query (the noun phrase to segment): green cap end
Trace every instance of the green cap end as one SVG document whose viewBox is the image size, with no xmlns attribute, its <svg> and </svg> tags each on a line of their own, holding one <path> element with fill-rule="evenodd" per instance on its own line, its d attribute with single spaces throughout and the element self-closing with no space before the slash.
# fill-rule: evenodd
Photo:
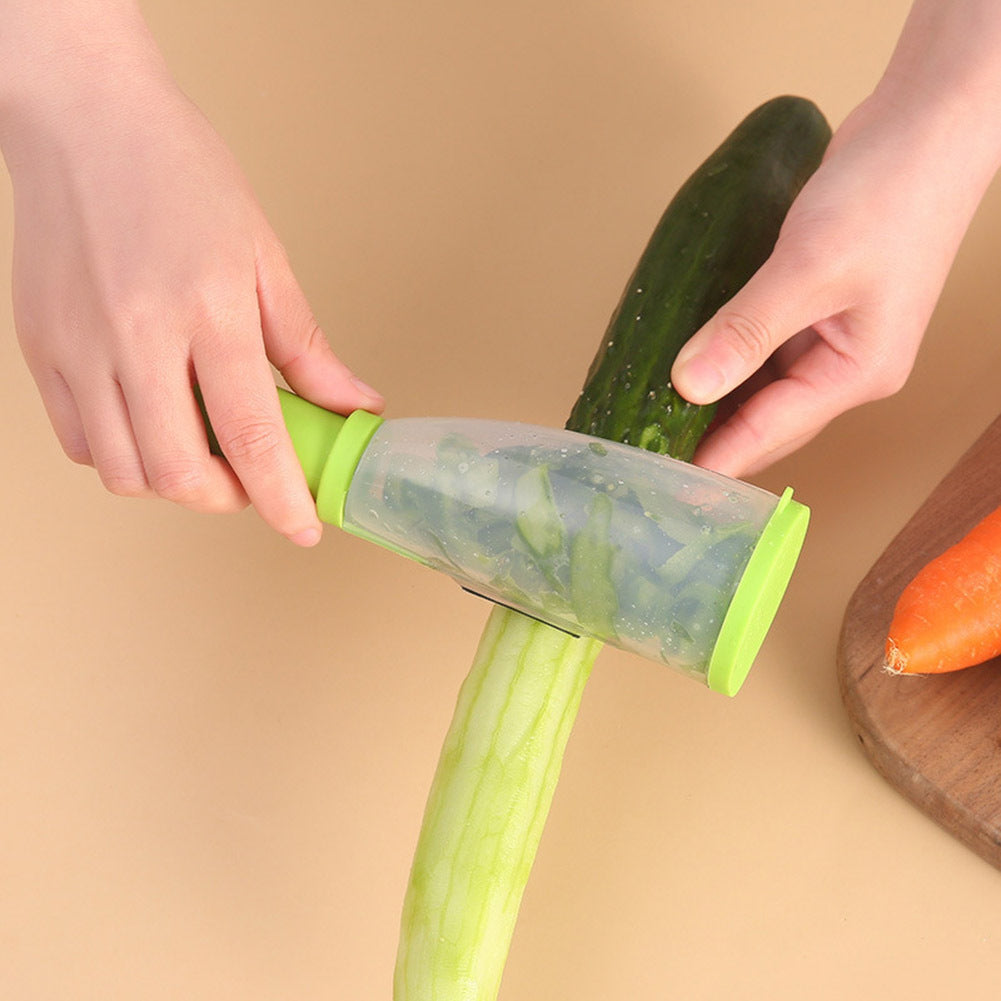
<svg viewBox="0 0 1001 1001">
<path fill-rule="evenodd" d="M 766 525 L 745 569 L 724 619 L 708 668 L 707 683 L 711 689 L 732 696 L 738 692 L 743 683 L 771 625 L 783 597 L 802 548 L 809 520 L 809 508 L 793 499 L 791 487 L 785 491 Z"/>
<path fill-rule="evenodd" d="M 310 490 L 317 502 L 317 514 L 325 522 L 341 527 L 347 493 L 358 462 L 383 418 L 365 411 L 355 411 L 346 417 L 321 408 L 284 389 L 278 389 L 284 419 Z"/>
<path fill-rule="evenodd" d="M 323 409 L 290 392 L 279 388 L 279 398 L 284 419 L 312 496 L 316 497 L 327 459 L 346 421 L 346 417 Z"/>
<path fill-rule="evenodd" d="M 349 488 L 359 462 L 373 436 L 383 422 L 383 418 L 363 410 L 356 410 L 347 417 L 334 445 L 329 454 L 320 481 L 316 495 L 318 514 L 322 521 L 343 528 L 345 505 Z"/>
</svg>

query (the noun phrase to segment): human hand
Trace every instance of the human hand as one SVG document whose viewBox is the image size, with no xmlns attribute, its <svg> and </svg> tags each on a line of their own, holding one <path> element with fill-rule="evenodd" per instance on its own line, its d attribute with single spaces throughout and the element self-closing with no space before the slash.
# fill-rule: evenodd
<svg viewBox="0 0 1001 1001">
<path fill-rule="evenodd" d="M 47 95 L 42 115 L 36 106 L 5 125 L 4 152 L 10 171 L 15 201 L 14 310 L 20 344 L 60 443 L 71 459 L 94 466 L 106 487 L 117 495 L 163 497 L 199 511 L 234 511 L 251 502 L 267 523 L 300 545 L 318 541 L 321 526 L 282 419 L 270 360 L 296 392 L 331 410 L 380 409 L 382 401 L 338 360 L 318 326 L 280 244 L 225 144 L 154 58 L 136 60 L 130 77 L 112 82 L 99 69 L 82 90 L 78 71 L 69 75 L 76 93 Z M 227 462 L 211 455 L 193 387 L 197 383 Z"/>
<path fill-rule="evenodd" d="M 894 393 L 904 384 L 966 228 L 996 166 L 996 142 L 986 143 L 978 129 L 965 133 L 948 106 L 918 115 L 879 93 L 859 107 L 836 133 L 824 160 L 791 207 L 771 256 L 754 276 L 680 351 L 671 377 L 681 395 L 697 403 L 721 401 L 718 417 L 696 453 L 695 461 L 732 475 L 752 474 L 811 440 L 832 418 L 850 408 Z"/>
<path fill-rule="evenodd" d="M 905 382 L 954 257 L 991 172 L 983 167 L 986 157 L 963 157 L 964 147 L 946 117 L 922 119 L 901 112 L 891 103 L 874 98 L 855 111 L 833 137 L 827 156 L 791 207 L 773 252 L 755 276 L 681 349 L 671 378 L 680 394 L 697 404 L 721 400 L 719 416 L 694 457 L 698 463 L 733 476 L 750 475 L 806 443 L 832 419 L 851 407 L 895 393 Z"/>
</svg>

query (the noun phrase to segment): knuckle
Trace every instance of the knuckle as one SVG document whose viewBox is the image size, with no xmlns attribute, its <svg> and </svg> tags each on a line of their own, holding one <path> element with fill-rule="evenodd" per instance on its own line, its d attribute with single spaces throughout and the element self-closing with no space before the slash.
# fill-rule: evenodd
<svg viewBox="0 0 1001 1001">
<path fill-rule="evenodd" d="M 78 438 L 69 438 L 65 439 L 61 442 L 64 453 L 70 461 L 79 465 L 94 466 L 94 460 L 87 442 L 83 437 Z"/>
<path fill-rule="evenodd" d="M 882 350 L 865 352 L 858 356 L 847 353 L 839 354 L 844 367 L 848 368 L 847 374 L 858 386 L 862 398 L 860 402 L 874 401 L 892 396 L 901 390 L 909 379 L 913 367 L 914 355 L 893 350 L 892 346 L 886 346 Z"/>
<path fill-rule="evenodd" d="M 277 452 L 281 445 L 282 437 L 278 427 L 269 420 L 243 420 L 224 422 L 214 429 L 221 448 L 227 459 L 238 464 L 257 464 L 265 462 Z"/>
<path fill-rule="evenodd" d="M 307 312 L 304 321 L 303 353 L 308 354 L 321 353 L 328 354 L 333 354 L 329 341 L 316 318 L 311 312 Z"/>
<path fill-rule="evenodd" d="M 910 375 L 910 364 L 893 363 L 883 366 L 876 371 L 869 381 L 870 392 L 873 399 L 882 399 L 894 395 L 904 387 Z"/>
<path fill-rule="evenodd" d="M 192 338 L 221 346 L 245 326 L 254 288 L 243 271 L 229 262 L 217 261 L 210 273 L 200 275 L 190 283 L 176 304 L 175 311 L 178 321 Z"/>
<path fill-rule="evenodd" d="M 721 314 L 719 320 L 721 329 L 729 344 L 742 360 L 750 364 L 761 364 L 772 352 L 771 333 L 767 323 L 761 318 L 746 310 L 741 312 L 727 311 Z"/>
<path fill-rule="evenodd" d="M 271 231 L 269 240 L 258 252 L 258 259 L 264 266 L 279 267 L 291 269 L 290 255 L 284 242 L 275 234 Z"/>
<path fill-rule="evenodd" d="M 302 322 L 301 334 L 296 347 L 286 363 L 286 367 L 293 365 L 305 359 L 327 356 L 333 356 L 333 351 L 322 329 L 312 313 L 305 309 L 305 315 Z"/>
<path fill-rule="evenodd" d="M 209 348 L 214 347 L 223 352 L 228 351 L 230 338 L 237 325 L 232 306 L 224 305 L 219 297 L 204 291 L 188 308 L 186 316 L 186 325 L 193 337 Z"/>
<path fill-rule="evenodd" d="M 144 470 L 131 461 L 104 460 L 97 465 L 98 474 L 106 490 L 117 496 L 128 498 L 139 498 L 147 495 L 149 491 L 149 485 Z"/>
<path fill-rule="evenodd" d="M 149 473 L 149 485 L 158 497 L 183 505 L 191 505 L 202 500 L 206 486 L 206 478 L 203 465 L 200 461 L 180 458 L 167 461 L 161 461 L 152 466 Z"/>
<path fill-rule="evenodd" d="M 137 289 L 126 289 L 108 293 L 103 304 L 103 319 L 107 333 L 117 345 L 120 351 L 135 344 L 149 342 L 162 330 L 162 322 L 163 312 L 158 297 L 148 295 Z"/>
<path fill-rule="evenodd" d="M 280 369 L 294 364 L 304 358 L 315 356 L 319 353 L 333 353 L 323 331 L 315 317 L 305 304 L 301 304 L 299 309 L 295 314 L 292 329 L 294 337 L 290 339 L 283 353 L 279 353 L 276 360 Z"/>
</svg>

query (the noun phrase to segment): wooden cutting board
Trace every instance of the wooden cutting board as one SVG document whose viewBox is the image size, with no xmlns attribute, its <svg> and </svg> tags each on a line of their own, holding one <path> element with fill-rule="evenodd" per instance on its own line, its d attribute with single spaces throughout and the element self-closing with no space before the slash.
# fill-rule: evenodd
<svg viewBox="0 0 1001 1001">
<path fill-rule="evenodd" d="M 838 650 L 838 675 L 843 701 L 862 747 L 878 771 L 904 796 L 990 863 L 1001 869 L 1001 659 L 951 674 L 925 677 L 895 677 L 882 669 L 883 648 L 897 597 L 922 565 L 963 536 L 980 519 L 1001 503 L 1001 420 L 1000 416 L 962 457 L 891 543 L 856 589 L 846 609 Z"/>
</svg>

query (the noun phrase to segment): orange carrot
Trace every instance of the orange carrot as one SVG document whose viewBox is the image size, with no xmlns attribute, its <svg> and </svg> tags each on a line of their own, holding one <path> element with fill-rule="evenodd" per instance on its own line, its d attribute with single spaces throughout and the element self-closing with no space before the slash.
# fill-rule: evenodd
<svg viewBox="0 0 1001 1001">
<path fill-rule="evenodd" d="M 894 673 L 921 674 L 943 673 L 976 665 L 1001 655 L 1001 510 L 999 506 L 958 542 L 923 567 L 903 592 L 896 606 L 886 644 L 884 667 Z"/>
</svg>

